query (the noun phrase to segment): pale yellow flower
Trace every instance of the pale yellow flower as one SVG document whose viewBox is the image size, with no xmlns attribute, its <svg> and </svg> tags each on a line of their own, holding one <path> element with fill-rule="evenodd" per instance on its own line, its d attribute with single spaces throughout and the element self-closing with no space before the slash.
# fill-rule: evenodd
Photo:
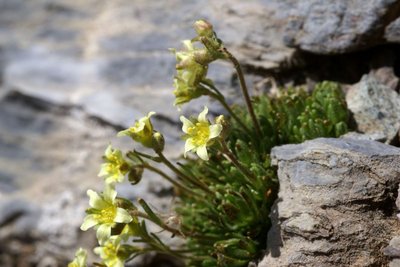
<svg viewBox="0 0 400 267">
<path fill-rule="evenodd" d="M 118 136 L 128 136 L 132 138 L 134 140 L 140 143 L 144 146 L 147 147 L 152 148 L 152 142 L 153 128 L 152 124 L 150 120 L 150 117 L 156 113 L 154 112 L 149 112 L 148 115 L 135 122 L 134 126 L 122 131 L 118 133 Z"/>
<path fill-rule="evenodd" d="M 124 159 L 120 150 L 114 149 L 109 145 L 105 151 L 104 160 L 106 162 L 101 165 L 101 169 L 98 175 L 100 177 L 104 177 L 106 183 L 119 183 L 123 181 L 125 176 L 129 170 L 129 165 Z"/>
<path fill-rule="evenodd" d="M 81 248 L 76 252 L 74 260 L 68 264 L 68 267 L 87 267 L 87 251 Z"/>
<path fill-rule="evenodd" d="M 188 102 L 193 99 L 197 98 L 205 93 L 204 87 L 200 86 L 200 82 L 206 78 L 207 72 L 208 67 L 206 62 L 200 63 L 205 56 L 204 54 L 205 50 L 201 49 L 195 48 L 190 40 L 182 41 L 186 50 L 180 51 L 171 50 L 175 53 L 177 62 L 176 67 L 177 71 L 177 75 L 174 79 L 174 85 L 175 89 L 173 92 L 176 98 L 174 105 L 180 105 Z"/>
<path fill-rule="evenodd" d="M 118 236 L 111 236 L 103 245 L 94 249 L 94 252 L 99 255 L 103 262 L 107 267 L 124 267 L 124 265 L 125 259 L 122 259 L 118 254 L 119 251 L 121 246 L 121 238 Z"/>
<path fill-rule="evenodd" d="M 104 192 L 100 195 L 92 190 L 88 190 L 87 193 L 90 199 L 88 204 L 92 207 L 87 210 L 87 215 L 84 219 L 84 221 L 81 226 L 81 230 L 85 231 L 92 227 L 96 227 L 97 233 L 96 231 L 97 238 L 100 243 L 101 244 L 111 236 L 111 229 L 118 223 L 128 223 L 132 221 L 132 218 L 126 210 L 116 206 L 116 197 L 117 193 L 112 185 L 106 184 Z"/>
<path fill-rule="evenodd" d="M 181 115 L 180 119 L 183 124 L 182 129 L 186 134 L 184 138 L 186 139 L 184 154 L 186 158 L 186 153 L 190 151 L 194 151 L 201 159 L 205 160 L 209 159 L 207 151 L 207 146 L 211 145 L 215 138 L 219 136 L 222 130 L 222 125 L 217 123 L 218 124 L 211 125 L 206 116 L 208 112 L 208 108 L 206 106 L 203 111 L 198 116 L 197 120 L 192 121 Z"/>
</svg>

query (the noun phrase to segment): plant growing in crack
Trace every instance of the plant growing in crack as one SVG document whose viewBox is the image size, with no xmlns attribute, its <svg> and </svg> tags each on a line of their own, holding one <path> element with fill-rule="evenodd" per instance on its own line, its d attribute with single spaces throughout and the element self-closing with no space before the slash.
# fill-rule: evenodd
<svg viewBox="0 0 400 267">
<path fill-rule="evenodd" d="M 225 266 L 229 267 L 244 266 L 258 258 L 265 247 L 270 222 L 268 217 L 277 194 L 278 186 L 276 171 L 270 164 L 270 151 L 273 146 L 288 143 L 297 143 L 317 137 L 335 137 L 347 132 L 348 111 L 341 91 L 336 83 L 326 82 L 319 83 L 310 94 L 301 89 L 282 90 L 279 96 L 270 98 L 264 94 L 250 98 L 240 63 L 227 49 L 215 33 L 211 24 L 203 19 L 194 23 L 197 37 L 183 42 L 184 51 L 172 50 L 177 61 L 174 83 L 175 105 L 180 106 L 202 96 L 208 96 L 218 101 L 226 110 L 226 114 L 210 120 L 207 116 L 207 107 L 196 117 L 190 118 L 180 117 L 185 142 L 184 153 L 185 157 L 193 151 L 198 157 L 188 157 L 184 163 L 172 162 L 163 154 L 165 143 L 163 135 L 154 128 L 151 121 L 152 111 L 145 117 L 136 121 L 135 125 L 117 134 L 131 137 L 133 141 L 153 150 L 150 154 L 134 149 L 123 153 L 110 145 L 106 150 L 99 176 L 104 177 L 105 189 L 101 194 L 88 189 L 90 207 L 81 229 L 95 228 L 99 245 L 94 251 L 103 260 L 96 266 L 119 266 L 139 255 L 151 252 L 166 254 L 180 259 L 188 266 Z M 139 183 L 145 170 L 156 173 L 171 183 L 175 189 L 177 200 L 174 209 L 175 215 L 166 217 L 154 211 L 144 199 L 138 199 L 135 203 L 117 196 L 115 184 L 120 183 L 126 178 L 134 185 Z M 245 106 L 228 104 L 223 94 L 207 76 L 208 66 L 219 59 L 231 62 L 238 76 L 244 100 Z M 174 237 L 181 237 L 185 242 L 179 247 L 166 246 L 157 233 L 149 232 L 147 223 L 153 223 Z M 86 253 L 80 249 L 69 266 L 85 266 Z M 173 177 L 157 167 L 160 162 L 173 172 Z"/>
</svg>

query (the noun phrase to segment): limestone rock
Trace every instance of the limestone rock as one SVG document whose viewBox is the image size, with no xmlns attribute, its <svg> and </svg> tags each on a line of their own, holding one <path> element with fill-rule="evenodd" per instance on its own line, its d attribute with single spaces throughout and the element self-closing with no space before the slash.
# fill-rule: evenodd
<svg viewBox="0 0 400 267">
<path fill-rule="evenodd" d="M 284 38 L 287 45 L 311 52 L 321 54 L 334 54 L 354 51 L 384 43 L 398 40 L 398 22 L 400 3 L 394 0 L 366 0 L 348 1 L 344 0 L 328 2 L 322 0 L 300 1 L 283 1 L 280 8 L 282 12 L 288 15 L 288 21 Z"/>
<path fill-rule="evenodd" d="M 372 76 L 365 75 L 359 83 L 353 86 L 347 93 L 346 100 L 348 107 L 353 114 L 358 130 L 369 135 L 384 135 L 387 143 L 392 142 L 397 135 L 400 128 L 400 96 L 392 89 L 380 83 Z"/>
<path fill-rule="evenodd" d="M 321 138 L 294 145 L 286 145 L 273 148 L 272 153 L 273 164 L 278 165 L 278 176 L 280 184 L 280 192 L 271 214 L 272 224 L 267 245 L 267 254 L 258 267 L 274 266 L 278 267 L 289 266 L 384 266 L 390 261 L 380 249 L 388 245 L 388 240 L 399 232 L 396 220 L 393 195 L 400 180 L 400 149 L 395 147 L 368 140 Z"/>
</svg>

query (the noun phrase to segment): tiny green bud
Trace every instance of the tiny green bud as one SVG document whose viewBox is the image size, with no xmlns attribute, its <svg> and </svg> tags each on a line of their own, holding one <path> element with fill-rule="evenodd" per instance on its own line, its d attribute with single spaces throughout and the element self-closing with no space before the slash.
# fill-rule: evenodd
<svg viewBox="0 0 400 267">
<path fill-rule="evenodd" d="M 165 142 L 165 140 L 162 134 L 158 132 L 155 132 L 152 136 L 152 146 L 155 152 L 160 153 L 164 150 Z"/>
<path fill-rule="evenodd" d="M 144 170 L 143 166 L 137 165 L 133 167 L 132 167 L 128 174 L 128 181 L 133 185 L 137 184 L 141 181 Z"/>
<path fill-rule="evenodd" d="M 196 32 L 199 36 L 205 36 L 209 37 L 213 35 L 214 33 L 212 24 L 205 20 L 197 20 L 194 24 L 194 28 Z"/>
</svg>

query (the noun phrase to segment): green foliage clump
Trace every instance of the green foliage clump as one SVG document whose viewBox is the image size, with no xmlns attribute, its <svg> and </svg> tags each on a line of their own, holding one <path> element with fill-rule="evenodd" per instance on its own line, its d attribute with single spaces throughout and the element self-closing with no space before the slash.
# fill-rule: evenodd
<svg viewBox="0 0 400 267">
<path fill-rule="evenodd" d="M 264 95 L 256 98 L 254 102 L 254 108 L 262 133 L 261 140 L 254 132 L 250 137 L 236 121 L 230 118 L 230 134 L 227 141 L 227 145 L 237 159 L 249 173 L 245 173 L 230 163 L 229 159 L 224 158 L 220 149 L 213 151 L 209 161 L 194 160 L 190 161 L 183 166 L 188 174 L 198 178 L 212 190 L 213 194 L 206 194 L 200 199 L 187 195 L 182 197 L 176 210 L 182 219 L 182 230 L 187 233 L 197 233 L 188 237 L 188 246 L 195 256 L 191 262 L 190 266 L 230 266 L 246 266 L 248 262 L 256 258 L 264 247 L 270 223 L 268 216 L 271 210 L 271 206 L 276 198 L 278 183 L 275 170 L 270 163 L 270 151 L 273 146 L 290 143 L 299 143 L 309 139 L 320 137 L 337 137 L 347 132 L 348 113 L 342 92 L 337 84 L 332 82 L 323 82 L 316 85 L 313 91 L 310 95 L 302 89 L 298 90 L 292 89 L 280 92 L 280 96 L 271 98 Z M 235 111 L 247 126 L 251 127 L 251 120 L 244 106 L 235 107 Z"/>
</svg>

